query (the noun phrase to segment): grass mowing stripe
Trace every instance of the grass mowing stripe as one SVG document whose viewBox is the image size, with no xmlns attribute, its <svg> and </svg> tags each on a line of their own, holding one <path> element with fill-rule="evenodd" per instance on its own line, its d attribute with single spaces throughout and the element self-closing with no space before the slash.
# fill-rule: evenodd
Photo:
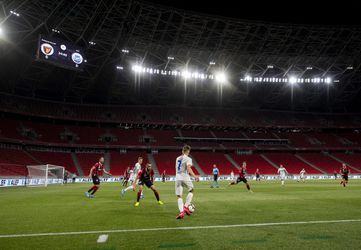
<svg viewBox="0 0 361 250">
<path fill-rule="evenodd" d="M 159 248 L 179 248 L 188 247 L 196 245 L 196 243 L 175 243 L 171 244 L 162 244 L 157 247 Z"/>
<path fill-rule="evenodd" d="M 310 236 L 305 236 L 301 237 L 301 239 L 306 240 L 327 240 L 335 238 L 334 236 L 322 235 L 308 235 Z"/>
<path fill-rule="evenodd" d="M 238 244 L 253 243 L 264 243 L 268 240 L 261 239 L 259 240 L 235 240 L 231 242 L 234 244 Z"/>
<path fill-rule="evenodd" d="M 315 221 L 307 221 L 285 222 L 262 223 L 248 224 L 218 225 L 202 226 L 180 227 L 158 228 L 131 229 L 106 230 L 98 231 L 89 231 L 67 232 L 41 233 L 25 234 L 0 235 L 0 238 L 10 238 L 29 237 L 52 236 L 76 235 L 89 234 L 115 233 L 140 232 L 164 231 L 181 230 L 209 229 L 230 228 L 253 227 L 275 226 L 290 225 L 318 224 L 340 223 L 357 222 L 361 222 L 361 219 L 348 219 L 346 220 L 337 220 Z"/>
</svg>

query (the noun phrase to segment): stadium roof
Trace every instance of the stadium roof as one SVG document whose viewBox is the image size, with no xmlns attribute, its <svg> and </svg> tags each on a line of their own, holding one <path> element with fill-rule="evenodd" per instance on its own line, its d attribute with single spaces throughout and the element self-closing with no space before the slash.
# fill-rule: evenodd
<svg viewBox="0 0 361 250">
<path fill-rule="evenodd" d="M 360 111 L 361 69 L 361 28 L 350 16 L 338 25 L 332 25 L 335 19 L 322 19 L 322 22 L 315 20 L 318 25 L 313 25 L 300 19 L 274 18 L 270 15 L 262 15 L 254 8 L 246 9 L 239 18 L 230 12 L 213 12 L 212 2 L 203 10 L 186 4 L 183 11 L 178 4 L 170 7 L 142 1 L 118 0 L 109 1 L 81 0 L 75 2 L 63 0 L 13 1 L 7 0 L 0 2 L 0 26 L 3 31 L 0 41 L 0 65 L 1 92 L 67 102 L 147 105 L 167 105 L 249 107 L 280 109 L 328 111 Z M 87 63 L 83 72 L 71 71 L 35 61 L 35 55 L 40 34 L 67 40 L 85 49 Z M 134 63 L 142 63 L 152 68 L 172 70 L 187 66 L 201 72 L 212 73 L 223 69 L 228 74 L 229 85 L 221 86 L 207 82 L 183 82 L 170 76 L 134 76 L 130 69 Z M 244 83 L 239 80 L 248 75 L 255 77 L 308 77 L 312 78 L 329 77 L 334 81 L 331 85 L 310 84 L 300 84 L 296 86 L 277 83 Z M 243 21 L 252 17 L 264 16 L 263 21 Z M 287 20 L 296 24 L 286 24 Z M 288 17 L 297 16 L 287 13 Z M 347 7 L 352 11 L 352 4 Z M 349 21 L 356 25 L 348 25 Z M 216 63 L 210 66 L 211 61 Z"/>
<path fill-rule="evenodd" d="M 261 21 L 277 23 L 284 23 L 320 25 L 360 25 L 361 21 L 358 15 L 358 1 L 347 1 L 337 4 L 332 4 L 328 1 L 323 2 L 319 1 L 316 5 L 314 1 L 308 0 L 287 2 L 279 0 L 269 1 L 245 1 L 239 2 L 230 0 L 218 1 L 206 1 L 198 0 L 197 2 L 190 0 L 177 1 L 157 0 L 144 0 L 153 3 L 185 10 L 213 15 L 240 19 L 244 20 Z"/>
</svg>

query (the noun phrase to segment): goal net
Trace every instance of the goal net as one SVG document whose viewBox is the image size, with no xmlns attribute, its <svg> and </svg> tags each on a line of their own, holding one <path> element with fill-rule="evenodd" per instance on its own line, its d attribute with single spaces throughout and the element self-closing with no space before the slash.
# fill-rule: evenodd
<svg viewBox="0 0 361 250">
<path fill-rule="evenodd" d="M 61 166 L 47 164 L 45 165 L 29 165 L 27 166 L 28 172 L 28 185 L 42 185 L 46 186 L 49 184 L 61 184 L 63 183 L 64 175 L 65 168 Z"/>
</svg>

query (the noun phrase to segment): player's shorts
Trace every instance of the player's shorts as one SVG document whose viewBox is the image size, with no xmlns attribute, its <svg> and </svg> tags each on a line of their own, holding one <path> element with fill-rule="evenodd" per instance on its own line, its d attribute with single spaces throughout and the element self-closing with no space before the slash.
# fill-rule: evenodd
<svg viewBox="0 0 361 250">
<path fill-rule="evenodd" d="M 95 185 L 99 185 L 100 184 L 100 180 L 98 176 L 92 176 L 93 184 Z"/>
<path fill-rule="evenodd" d="M 131 175 L 128 181 L 130 182 L 134 182 L 136 178 L 136 175 Z M 137 183 L 139 183 L 139 180 L 137 180 Z"/>
<path fill-rule="evenodd" d="M 214 176 L 214 181 L 217 181 L 218 179 L 218 175 L 216 173 Z"/>
<path fill-rule="evenodd" d="M 300 178 L 303 179 L 305 178 L 304 175 L 300 175 Z"/>
<path fill-rule="evenodd" d="M 347 182 L 348 180 L 348 175 L 342 175 L 342 179 L 346 180 Z"/>
<path fill-rule="evenodd" d="M 259 174 L 256 174 L 256 177 L 257 179 L 261 177 L 260 176 Z"/>
<path fill-rule="evenodd" d="M 281 175 L 280 178 L 282 180 L 284 180 L 286 177 L 287 176 Z"/>
<path fill-rule="evenodd" d="M 242 182 L 247 183 L 247 179 L 244 177 L 240 178 L 242 177 L 238 177 L 236 181 L 238 185 L 239 182 Z"/>
<path fill-rule="evenodd" d="M 139 180 L 138 185 L 143 185 L 141 186 L 146 185 L 149 189 L 153 184 L 151 180 L 143 180 L 145 181 Z"/>
<path fill-rule="evenodd" d="M 192 182 L 189 176 L 188 177 L 176 179 L 175 186 L 175 192 L 177 196 L 178 196 L 182 195 L 183 191 L 183 187 L 187 188 L 189 192 L 193 190 L 194 187 Z"/>
<path fill-rule="evenodd" d="M 135 175 L 131 174 L 129 178 L 129 181 L 134 181 L 135 179 Z"/>
</svg>

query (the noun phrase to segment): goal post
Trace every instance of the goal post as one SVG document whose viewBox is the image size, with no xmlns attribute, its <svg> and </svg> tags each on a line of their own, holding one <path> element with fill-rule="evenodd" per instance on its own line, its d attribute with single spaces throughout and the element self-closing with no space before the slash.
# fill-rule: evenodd
<svg viewBox="0 0 361 250">
<path fill-rule="evenodd" d="M 28 185 L 44 185 L 45 187 L 49 184 L 63 184 L 65 169 L 63 166 L 59 166 L 50 164 L 45 164 L 43 165 L 29 165 L 27 166 L 28 172 Z"/>
</svg>

